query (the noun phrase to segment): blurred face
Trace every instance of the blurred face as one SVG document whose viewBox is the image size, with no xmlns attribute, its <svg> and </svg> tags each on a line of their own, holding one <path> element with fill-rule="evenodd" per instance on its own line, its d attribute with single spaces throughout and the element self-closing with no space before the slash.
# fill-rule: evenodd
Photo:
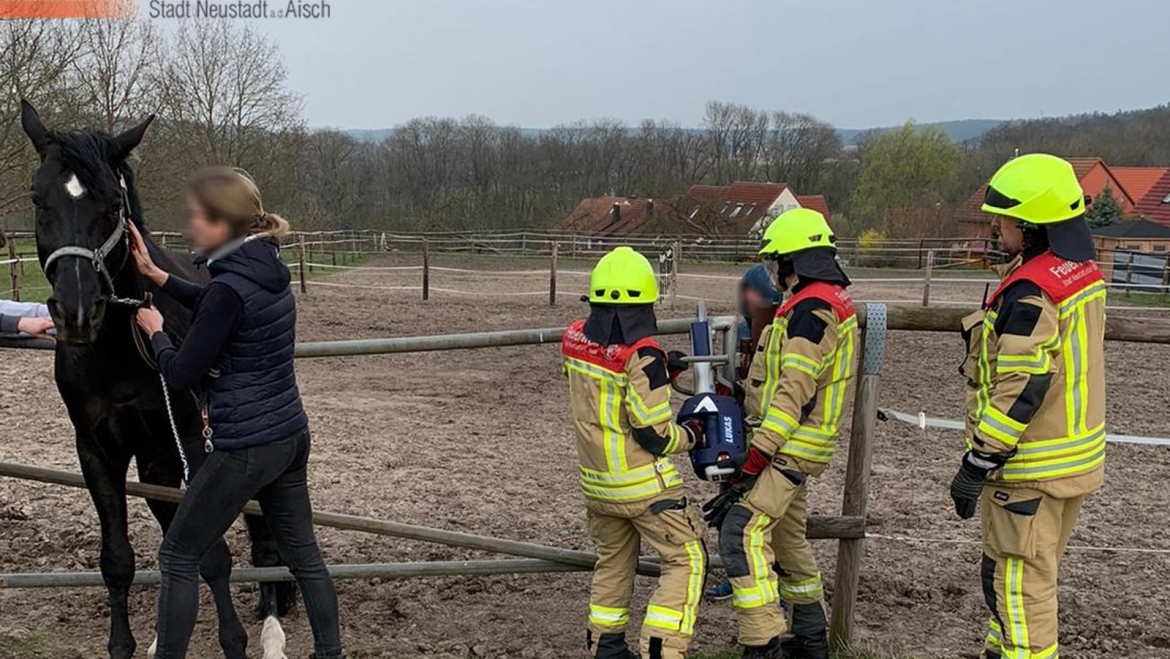
<svg viewBox="0 0 1170 659">
<path fill-rule="evenodd" d="M 1024 242 L 1024 236 L 1017 219 L 1000 216 L 994 216 L 992 223 L 993 231 L 997 232 L 1000 237 L 1000 242 L 1003 249 L 1009 254 L 1014 256 L 1023 252 Z"/>
<path fill-rule="evenodd" d="M 202 254 L 210 254 L 231 241 L 233 237 L 231 227 L 229 223 L 212 216 L 205 207 L 200 204 L 194 196 L 188 195 L 186 206 L 188 236 L 192 246 L 195 251 Z"/>
<path fill-rule="evenodd" d="M 764 300 L 761 294 L 755 289 L 748 286 L 742 287 L 742 297 L 743 305 L 750 309 L 756 309 L 764 306 Z"/>
</svg>

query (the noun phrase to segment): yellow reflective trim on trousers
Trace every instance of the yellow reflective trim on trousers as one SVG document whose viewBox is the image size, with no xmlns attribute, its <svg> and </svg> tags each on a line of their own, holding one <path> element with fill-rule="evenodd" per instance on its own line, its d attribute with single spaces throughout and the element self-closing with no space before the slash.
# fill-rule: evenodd
<svg viewBox="0 0 1170 659">
<path fill-rule="evenodd" d="M 779 593 L 785 599 L 790 601 L 797 600 L 811 600 L 820 599 L 823 595 L 823 584 L 821 575 L 819 573 L 811 578 L 798 581 L 786 580 L 782 578 L 779 579 Z"/>
<path fill-rule="evenodd" d="M 683 609 L 683 617 L 679 632 L 686 636 L 692 636 L 697 615 L 697 610 L 702 594 L 703 585 L 706 573 L 706 554 L 699 540 L 693 540 L 685 544 L 684 548 L 688 556 L 689 571 L 687 594 Z"/>
<path fill-rule="evenodd" d="M 753 585 L 746 589 L 736 587 L 733 580 L 733 606 L 746 609 L 757 608 L 768 605 L 778 600 L 778 594 L 770 580 L 771 568 L 767 563 L 763 553 L 763 548 L 765 541 L 763 530 L 771 521 L 769 517 L 762 513 L 757 513 L 757 520 L 748 533 L 749 542 L 747 552 L 751 561 L 751 576 L 753 580 Z"/>
<path fill-rule="evenodd" d="M 1002 630 L 997 620 L 994 617 L 989 620 L 988 627 L 988 633 L 986 637 L 986 642 L 990 645 L 996 648 L 1002 648 L 1003 639 Z"/>
<path fill-rule="evenodd" d="M 1024 560 L 1020 558 L 1007 557 L 1004 570 L 1005 590 L 1005 606 L 1007 610 L 1008 618 L 1007 624 L 1008 628 L 1005 632 L 1005 649 L 1013 648 L 1020 659 L 1027 659 L 1029 643 L 1029 636 L 1024 605 L 1023 587 L 1024 577 Z M 1022 651 L 1023 655 L 1017 654 Z"/>
<path fill-rule="evenodd" d="M 649 605 L 643 621 L 644 625 L 658 628 L 673 632 L 679 632 L 683 618 L 683 612 L 655 605 Z"/>
<path fill-rule="evenodd" d="M 1058 659 L 1059 655 L 1059 645 L 1054 645 L 1039 652 L 1030 653 L 1030 659 Z"/>
<path fill-rule="evenodd" d="M 629 612 L 628 608 L 615 608 L 602 606 L 591 603 L 589 607 L 589 614 L 588 618 L 590 623 L 596 625 L 606 627 L 623 627 L 628 623 L 629 617 Z"/>
</svg>

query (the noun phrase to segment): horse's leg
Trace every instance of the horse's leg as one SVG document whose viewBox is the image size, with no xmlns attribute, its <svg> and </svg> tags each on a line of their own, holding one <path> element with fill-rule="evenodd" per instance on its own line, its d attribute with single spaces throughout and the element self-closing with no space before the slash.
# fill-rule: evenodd
<svg viewBox="0 0 1170 659">
<path fill-rule="evenodd" d="M 205 555 L 200 568 L 200 574 L 211 590 L 217 613 L 219 642 L 226 659 L 247 659 L 246 650 L 248 640 L 247 633 L 240 620 L 232 601 L 229 581 L 231 570 L 231 555 L 226 543 L 221 537 Z M 139 462 L 140 481 L 147 483 L 178 488 L 182 477 L 171 465 L 172 460 L 150 459 L 140 455 Z M 164 534 L 169 528 L 178 508 L 177 504 L 148 500 L 148 505 L 161 526 Z M 155 647 L 152 643 L 147 659 L 153 659 Z"/>
<path fill-rule="evenodd" d="M 261 643 L 264 653 L 263 659 L 285 659 L 284 650 L 286 637 L 279 620 L 290 612 L 296 601 L 296 584 L 291 582 L 269 582 L 259 584 L 260 596 L 257 605 L 258 616 L 264 623 L 261 639 Z M 255 567 L 271 567 L 284 565 L 275 539 L 262 516 L 245 515 L 245 521 L 251 543 L 252 562 Z"/>
<path fill-rule="evenodd" d="M 101 443 L 96 437 L 79 434 L 77 438 L 77 450 L 85 480 L 99 518 L 102 539 L 100 557 L 100 569 L 107 588 L 110 611 L 110 634 L 107 647 L 111 659 L 131 659 L 137 645 L 130 628 L 128 608 L 128 593 L 134 577 L 135 555 L 128 538 L 126 490 L 125 485 L 130 456 L 115 454 L 119 446 L 114 442 Z"/>
</svg>

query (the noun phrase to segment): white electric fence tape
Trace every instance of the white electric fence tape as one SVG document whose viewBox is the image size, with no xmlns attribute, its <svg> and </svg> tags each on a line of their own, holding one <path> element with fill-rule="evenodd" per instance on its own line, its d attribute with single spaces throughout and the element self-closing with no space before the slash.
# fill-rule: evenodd
<svg viewBox="0 0 1170 659">
<path fill-rule="evenodd" d="M 924 411 L 916 415 L 883 408 L 881 412 L 888 417 L 923 429 L 930 428 L 946 430 L 965 430 L 964 422 L 925 416 Z M 1107 434 L 1106 442 L 1112 443 L 1157 446 L 1170 446 L 1170 439 L 1125 435 Z"/>
</svg>

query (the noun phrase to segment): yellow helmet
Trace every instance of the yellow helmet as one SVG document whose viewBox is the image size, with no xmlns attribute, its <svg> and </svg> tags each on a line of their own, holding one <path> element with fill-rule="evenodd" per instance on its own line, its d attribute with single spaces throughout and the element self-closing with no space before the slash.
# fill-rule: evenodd
<svg viewBox="0 0 1170 659">
<path fill-rule="evenodd" d="M 835 237 L 824 216 L 815 210 L 800 208 L 787 211 L 776 218 L 765 230 L 759 256 L 773 256 L 786 255 L 818 247 L 834 247 Z"/>
<path fill-rule="evenodd" d="M 651 304 L 658 300 L 659 293 L 657 276 L 650 262 L 646 257 L 627 246 L 620 246 L 602 257 L 592 272 L 590 284 L 589 302 L 594 303 L 624 305 Z"/>
<path fill-rule="evenodd" d="M 1027 223 L 1038 225 L 1060 223 L 1080 217 L 1085 213 L 1085 195 L 1073 167 L 1065 160 L 1052 155 L 1038 153 L 1020 156 L 1003 165 L 991 179 L 982 208 L 984 212 L 1014 218 Z"/>
</svg>

